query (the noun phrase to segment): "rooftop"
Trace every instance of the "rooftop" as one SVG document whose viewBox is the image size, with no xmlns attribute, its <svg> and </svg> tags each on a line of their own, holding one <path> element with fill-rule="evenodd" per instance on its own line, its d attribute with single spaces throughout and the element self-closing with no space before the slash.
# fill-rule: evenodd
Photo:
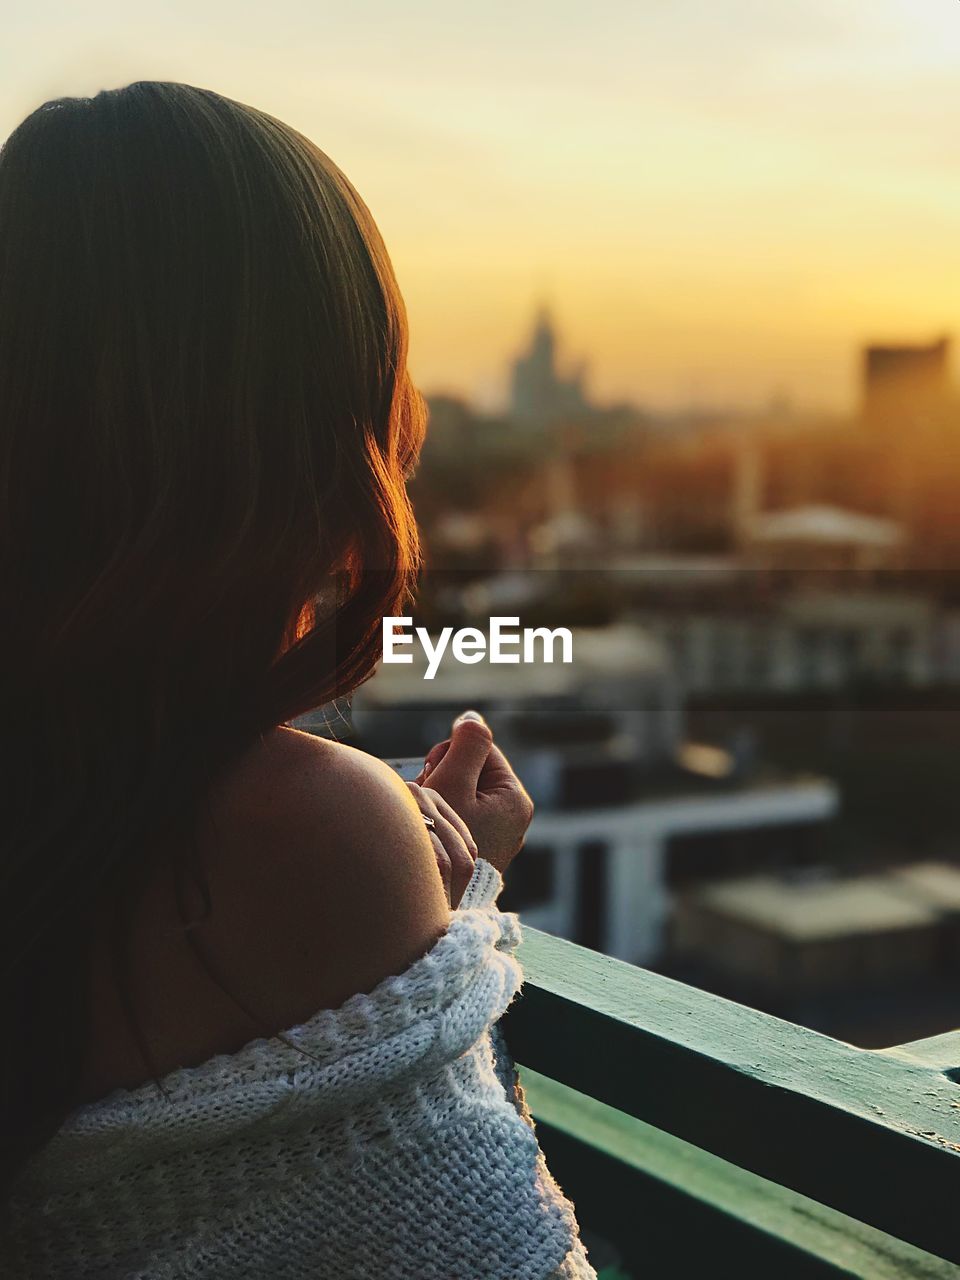
<svg viewBox="0 0 960 1280">
<path fill-rule="evenodd" d="M 699 888 L 692 896 L 698 906 L 726 918 L 757 927 L 788 940 L 804 941 L 889 933 L 932 925 L 960 913 L 960 867 L 944 862 L 925 862 L 887 869 L 875 874 L 840 877 L 826 872 L 809 871 L 798 875 L 757 875 L 720 881 Z"/>
<path fill-rule="evenodd" d="M 896 548 L 903 542 L 903 531 L 896 522 L 885 518 L 871 516 L 828 505 L 810 505 L 759 514 L 751 522 L 749 534 L 752 541 L 769 543 L 782 542 L 817 544 L 827 546 L 857 546 L 879 548 Z"/>
</svg>

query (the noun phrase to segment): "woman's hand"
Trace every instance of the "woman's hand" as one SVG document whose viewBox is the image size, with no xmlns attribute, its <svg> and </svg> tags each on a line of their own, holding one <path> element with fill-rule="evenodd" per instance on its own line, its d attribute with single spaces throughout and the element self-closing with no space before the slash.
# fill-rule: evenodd
<svg viewBox="0 0 960 1280">
<path fill-rule="evenodd" d="M 533 815 L 533 804 L 503 753 L 494 745 L 492 732 L 478 712 L 468 710 L 454 721 L 450 738 L 432 748 L 416 783 L 426 784 L 448 802 L 469 828 L 481 856 L 503 873 L 519 851 Z"/>
<path fill-rule="evenodd" d="M 408 786 L 425 818 L 429 819 L 428 828 L 448 903 L 453 908 L 458 907 L 464 891 L 471 878 L 478 852 L 476 844 L 466 824 L 445 799 L 434 789 L 425 787 L 416 782 L 409 782 Z"/>
</svg>

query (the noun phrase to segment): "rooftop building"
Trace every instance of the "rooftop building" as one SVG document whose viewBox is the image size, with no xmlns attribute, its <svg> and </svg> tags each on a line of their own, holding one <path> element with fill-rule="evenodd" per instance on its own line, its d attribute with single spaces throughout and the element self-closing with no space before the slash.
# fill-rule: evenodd
<svg viewBox="0 0 960 1280">
<path fill-rule="evenodd" d="M 866 420 L 877 422 L 896 420 L 904 428 L 919 415 L 940 408 L 949 394 L 950 339 L 945 336 L 927 345 L 870 345 L 865 348 L 863 358 L 863 415 Z"/>
</svg>

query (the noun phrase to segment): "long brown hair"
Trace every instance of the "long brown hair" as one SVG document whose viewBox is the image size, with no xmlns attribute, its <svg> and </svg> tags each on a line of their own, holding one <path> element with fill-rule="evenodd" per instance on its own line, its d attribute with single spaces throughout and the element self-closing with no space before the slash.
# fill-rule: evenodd
<svg viewBox="0 0 960 1280">
<path fill-rule="evenodd" d="M 275 118 L 212 92 L 182 84 L 143 82 L 89 97 L 50 101 L 29 115 L 0 148 L 0 729 L 0 994 L 5 1046 L 0 1058 L 0 1128 L 13 1164 L 59 1120 L 77 1071 L 86 1028 L 86 964 L 94 907 L 109 892 L 124 901 L 142 880 L 159 835 L 190 831 L 212 782 L 264 732 L 349 691 L 370 674 L 379 656 L 380 617 L 402 611 L 418 567 L 418 541 L 403 481 L 422 444 L 426 409 L 407 372 L 407 322 L 389 258 L 370 213 L 346 177 L 312 142 Z"/>
</svg>

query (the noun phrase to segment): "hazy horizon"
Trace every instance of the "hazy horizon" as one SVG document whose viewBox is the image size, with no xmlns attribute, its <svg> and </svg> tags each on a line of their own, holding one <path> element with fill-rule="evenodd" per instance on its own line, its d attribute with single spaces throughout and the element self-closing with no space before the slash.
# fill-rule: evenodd
<svg viewBox="0 0 960 1280">
<path fill-rule="evenodd" d="M 960 6 L 953 0 L 814 0 L 792 5 L 680 0 L 645 10 L 624 0 L 489 5 L 459 14 L 432 0 L 338 6 L 291 1 L 272 10 L 215 0 L 200 11 L 178 0 L 146 13 L 104 1 L 80 8 L 59 0 L 41 0 L 7 14 L 0 58 L 0 137 L 43 100 L 144 79 L 176 79 L 210 87 L 281 117 L 313 138 L 346 172 L 370 207 L 387 242 L 409 310 L 413 375 L 427 393 L 451 392 L 488 408 L 502 400 L 507 363 L 526 340 L 540 299 L 552 304 L 566 360 L 588 360 L 588 390 L 600 402 L 628 400 L 658 408 L 714 403 L 754 407 L 782 394 L 798 405 L 846 410 L 854 404 L 859 348 L 865 341 L 925 341 L 960 328 L 960 139 Z"/>
</svg>

